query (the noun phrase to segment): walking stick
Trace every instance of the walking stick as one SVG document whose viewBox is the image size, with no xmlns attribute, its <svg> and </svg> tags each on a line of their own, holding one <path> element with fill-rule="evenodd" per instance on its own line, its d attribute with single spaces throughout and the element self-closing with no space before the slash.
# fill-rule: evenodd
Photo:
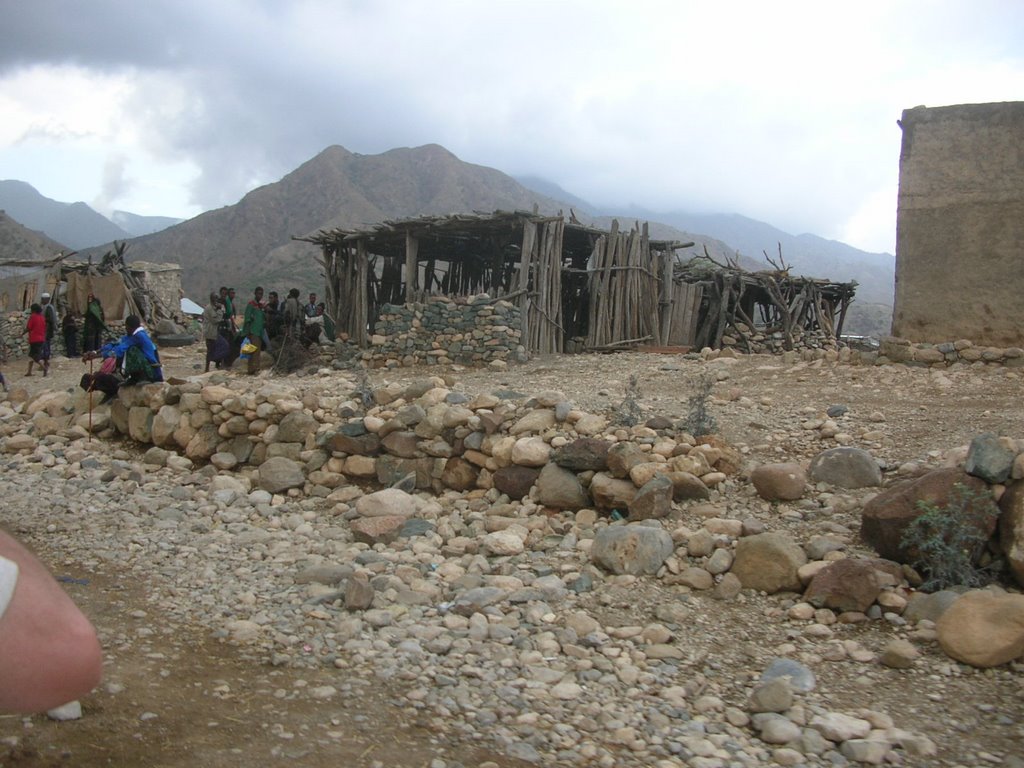
<svg viewBox="0 0 1024 768">
<path fill-rule="evenodd" d="M 88 391 L 88 429 L 89 435 L 86 441 L 91 443 L 92 433 L 93 394 L 93 391 L 95 383 L 93 376 L 93 358 L 90 356 L 89 363 L 90 385 Z"/>
</svg>

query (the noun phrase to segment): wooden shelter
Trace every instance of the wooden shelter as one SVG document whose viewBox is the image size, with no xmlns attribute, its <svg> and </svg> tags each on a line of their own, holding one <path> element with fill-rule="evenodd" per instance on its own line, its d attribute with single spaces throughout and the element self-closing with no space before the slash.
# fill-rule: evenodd
<svg viewBox="0 0 1024 768">
<path fill-rule="evenodd" d="M 676 251 L 694 244 L 650 239 L 646 223 L 623 232 L 616 221 L 608 232 L 582 224 L 575 219 L 520 211 L 495 211 L 383 222 L 365 229 L 329 229 L 301 239 L 321 246 L 325 271 L 327 312 L 336 319 L 337 328 L 361 346 L 367 346 L 382 305 L 424 302 L 431 296 L 472 296 L 482 294 L 515 302 L 521 311 L 522 343 L 529 354 L 620 348 L 630 345 L 681 346 L 718 346 L 733 321 L 747 320 L 756 325 L 754 306 L 777 306 L 777 311 L 759 313 L 768 323 L 778 319 L 790 330 L 815 322 L 837 334 L 842 322 L 835 323 L 834 297 L 815 281 L 762 282 L 752 273 L 724 271 L 718 277 L 679 269 Z"/>
</svg>

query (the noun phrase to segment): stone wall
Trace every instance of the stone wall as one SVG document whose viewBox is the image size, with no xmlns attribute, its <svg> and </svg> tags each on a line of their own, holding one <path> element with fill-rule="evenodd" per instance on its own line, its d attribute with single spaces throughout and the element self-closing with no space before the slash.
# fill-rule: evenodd
<svg viewBox="0 0 1024 768">
<path fill-rule="evenodd" d="M 969 338 L 979 344 L 1006 347 L 1024 347 L 1024 286 L 1019 265 L 1024 254 L 1024 140 L 1024 101 L 934 108 L 918 107 L 903 112 L 896 256 L 896 285 L 893 334 L 916 342 L 940 343 L 952 339 Z"/>
<path fill-rule="evenodd" d="M 247 391 L 237 378 L 218 383 L 190 382 L 124 387 L 110 404 L 94 404 L 89 416 L 85 393 L 52 392 L 35 399 L 26 409 L 39 436 L 65 429 L 69 410 L 74 411 L 75 428 L 110 437 L 118 433 L 151 447 L 147 463 L 209 463 L 219 469 L 254 473 L 254 482 L 271 493 L 325 497 L 348 486 L 374 484 L 440 492 L 496 489 L 514 500 L 529 494 L 547 507 L 571 509 L 591 506 L 632 516 L 646 515 L 641 488 L 656 476 L 662 476 L 661 500 L 706 497 L 738 470 L 742 459 L 736 451 L 715 441 L 702 442 L 684 431 L 682 424 L 659 418 L 642 425 L 616 426 L 606 416 L 577 410 L 557 391 L 504 398 L 489 394 L 470 397 L 448 389 L 443 378 L 433 377 L 404 385 L 391 385 L 361 393 L 354 379 L 330 391 L 302 391 L 283 383 L 264 384 Z"/>
<path fill-rule="evenodd" d="M 424 302 L 403 305 L 387 304 L 383 305 L 368 349 L 342 348 L 341 357 L 360 360 L 368 367 L 454 363 L 476 365 L 525 359 L 525 350 L 521 343 L 520 309 L 510 302 L 481 295 L 465 299 L 433 297 Z"/>
</svg>

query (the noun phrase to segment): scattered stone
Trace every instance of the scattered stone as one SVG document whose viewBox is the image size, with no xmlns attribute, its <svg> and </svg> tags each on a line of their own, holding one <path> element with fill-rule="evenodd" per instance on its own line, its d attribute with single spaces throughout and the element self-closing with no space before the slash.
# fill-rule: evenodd
<svg viewBox="0 0 1024 768">
<path fill-rule="evenodd" d="M 752 589 L 772 594 L 781 590 L 799 590 L 801 586 L 798 574 L 798 568 L 806 563 L 806 556 L 801 548 L 788 536 L 778 533 L 765 533 L 743 538 L 738 541 L 734 561 L 731 571 L 739 580 L 745 589 Z"/>
<path fill-rule="evenodd" d="M 591 551 L 591 558 L 594 563 L 615 574 L 630 574 L 635 575 L 656 573 L 672 553 L 674 548 L 671 537 L 665 530 L 644 525 L 632 524 L 623 526 L 610 526 L 597 531 Z"/>
<path fill-rule="evenodd" d="M 805 491 L 807 483 L 807 476 L 804 470 L 800 465 L 793 463 L 761 464 L 751 472 L 750 478 L 760 498 L 770 501 L 780 501 L 795 500 L 801 498 Z"/>
<path fill-rule="evenodd" d="M 810 465 L 810 476 L 813 481 L 850 489 L 881 486 L 882 482 L 881 470 L 876 460 L 866 451 L 857 447 L 843 446 L 822 451 L 813 458 Z"/>
</svg>

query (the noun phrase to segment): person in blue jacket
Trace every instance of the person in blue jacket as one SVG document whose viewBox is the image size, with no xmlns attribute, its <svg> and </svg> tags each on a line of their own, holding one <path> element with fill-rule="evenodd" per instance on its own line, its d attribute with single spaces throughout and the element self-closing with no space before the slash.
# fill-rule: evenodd
<svg viewBox="0 0 1024 768">
<path fill-rule="evenodd" d="M 89 360 L 96 357 L 115 358 L 117 363 L 114 373 L 99 373 L 83 375 L 80 386 L 87 391 L 100 391 L 104 393 L 104 402 L 113 398 L 121 386 L 163 381 L 162 369 L 157 348 L 143 326 L 138 316 L 130 315 L 125 320 L 125 334 L 118 341 L 105 344 L 96 352 L 87 353 L 83 360 Z"/>
</svg>

